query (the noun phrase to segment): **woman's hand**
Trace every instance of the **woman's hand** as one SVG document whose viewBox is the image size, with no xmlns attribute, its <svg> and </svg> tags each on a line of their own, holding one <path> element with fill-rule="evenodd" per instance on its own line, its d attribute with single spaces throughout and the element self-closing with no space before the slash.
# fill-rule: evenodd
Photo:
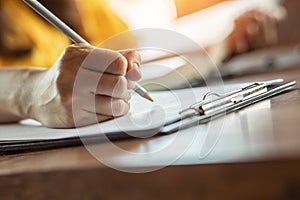
<svg viewBox="0 0 300 200">
<path fill-rule="evenodd" d="M 227 44 L 228 44 L 231 55 L 242 53 L 247 51 L 259 48 L 270 46 L 277 42 L 277 23 L 285 17 L 285 9 L 280 7 L 272 13 L 268 11 L 258 10 L 260 9 L 254 9 L 246 12 L 238 17 L 235 21 L 235 28 L 226 40 Z"/>
<path fill-rule="evenodd" d="M 32 92 L 29 99 L 27 107 L 27 117 L 35 119 L 39 121 L 44 125 L 48 127 L 61 128 L 71 128 L 77 126 L 82 126 L 104 121 L 116 117 L 124 115 L 129 111 L 130 107 L 129 101 L 131 97 L 130 89 L 134 87 L 134 81 L 139 80 L 141 76 L 138 69 L 141 61 L 139 55 L 136 51 L 130 50 L 119 52 L 104 49 L 100 49 L 80 44 L 68 46 L 53 67 L 49 69 L 35 74 L 32 83 Z"/>
</svg>

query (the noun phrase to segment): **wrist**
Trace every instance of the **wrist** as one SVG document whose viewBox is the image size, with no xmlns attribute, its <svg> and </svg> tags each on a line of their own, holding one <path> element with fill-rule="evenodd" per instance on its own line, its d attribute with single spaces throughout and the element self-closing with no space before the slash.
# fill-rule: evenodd
<svg viewBox="0 0 300 200">
<path fill-rule="evenodd" d="M 18 105 L 17 111 L 17 115 L 21 118 L 24 119 L 29 118 L 33 118 L 34 120 L 34 114 L 33 116 L 32 110 L 36 101 L 36 98 L 40 98 L 35 95 L 36 91 L 36 87 L 38 87 L 39 80 L 40 80 L 42 75 L 46 70 L 47 69 L 25 68 L 27 69 L 23 69 L 20 75 L 20 79 L 23 83 L 21 87 L 19 87 L 16 93 L 15 100 L 16 101 L 15 105 Z"/>
</svg>

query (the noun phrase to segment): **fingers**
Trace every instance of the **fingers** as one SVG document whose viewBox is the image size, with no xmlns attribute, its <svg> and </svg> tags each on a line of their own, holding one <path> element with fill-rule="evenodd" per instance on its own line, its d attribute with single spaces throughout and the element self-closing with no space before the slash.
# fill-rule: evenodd
<svg viewBox="0 0 300 200">
<path fill-rule="evenodd" d="M 109 117 L 116 117 L 121 116 L 125 114 L 129 111 L 129 101 L 131 97 L 131 93 L 129 92 L 128 83 L 129 81 L 123 76 L 119 76 L 105 73 L 103 74 L 96 72 L 90 71 L 86 69 L 82 69 L 80 72 L 81 81 L 78 83 L 79 88 L 74 89 L 77 101 L 76 107 L 94 114 L 103 115 Z"/>
<path fill-rule="evenodd" d="M 121 99 L 113 98 L 106 96 L 97 95 L 91 98 L 95 98 L 95 104 L 93 105 L 90 103 L 86 104 L 83 108 L 85 110 L 91 113 L 99 115 L 103 115 L 107 117 L 118 117 L 124 115 L 128 113 L 130 109 L 130 105 L 128 101 Z"/>
<path fill-rule="evenodd" d="M 287 12 L 286 8 L 285 8 L 282 6 L 278 7 L 272 14 L 272 16 L 277 20 L 275 21 L 280 22 L 284 20 L 284 18 L 285 20 L 287 16 Z"/>
<path fill-rule="evenodd" d="M 101 49 L 81 44 L 68 46 L 58 61 L 50 71 L 53 71 L 53 77 L 57 77 L 55 87 L 58 91 L 61 101 L 57 101 L 65 108 L 65 118 L 69 119 L 75 112 L 77 122 L 79 120 L 79 126 L 87 125 L 94 123 L 103 121 L 127 114 L 130 108 L 129 101 L 131 97 L 130 89 L 135 88 L 135 82 L 141 78 L 139 70 L 141 59 L 138 53 L 133 50 L 129 50 L 118 52 L 105 49 Z M 54 76 L 58 71 L 58 75 Z"/>
<path fill-rule="evenodd" d="M 129 80 L 133 81 L 137 81 L 141 79 L 141 74 L 139 68 L 139 67 L 136 63 L 132 63 L 130 64 L 131 68 L 130 66 L 131 69 L 127 71 L 127 75 L 126 76 Z"/>
<path fill-rule="evenodd" d="M 60 70 L 62 73 L 58 77 L 59 82 L 58 86 L 61 91 L 72 90 L 74 80 L 77 84 L 77 88 L 79 86 L 81 95 L 82 94 L 89 92 L 100 95 L 110 96 L 115 98 L 130 99 L 130 94 L 128 89 L 133 89 L 135 85 L 134 81 L 140 78 L 138 67 L 141 61 L 140 55 L 135 50 L 130 50 L 122 51 L 123 55 L 121 53 L 109 50 L 92 48 L 92 47 L 84 45 L 72 45 L 66 49 L 66 53 L 63 57 L 63 62 L 61 62 L 63 66 Z M 75 60 L 80 63 L 77 59 L 84 59 L 79 69 L 74 68 L 71 61 Z M 66 65 L 70 65 L 73 67 L 63 67 Z M 107 68 L 102 66 L 108 65 Z M 131 68 L 131 70 L 127 69 Z"/>
<path fill-rule="evenodd" d="M 133 50 L 124 50 L 119 52 L 126 58 L 128 62 L 127 71 L 126 77 L 130 80 L 133 81 L 137 81 L 141 79 L 141 74 L 139 69 L 141 62 L 141 57 L 139 53 L 137 51 Z"/>
<path fill-rule="evenodd" d="M 86 58 L 82 64 L 82 67 L 90 70 L 102 73 L 111 73 L 109 74 L 124 76 L 126 73 L 128 64 L 126 58 L 119 53 L 117 52 L 105 49 L 101 49 L 97 48 L 92 51 Z"/>
<path fill-rule="evenodd" d="M 122 99 L 129 100 L 131 96 L 129 89 L 132 89 L 130 83 L 131 82 L 127 80 L 125 76 L 121 76 L 103 73 L 93 72 L 95 71 L 90 71 L 86 69 L 81 69 L 77 75 L 78 76 L 76 80 L 76 87 L 75 89 L 78 94 L 83 95 L 90 93 L 97 95 L 103 95 Z"/>
<path fill-rule="evenodd" d="M 63 57 L 62 62 L 68 65 L 78 69 L 79 67 L 87 69 L 93 71 L 101 73 L 107 73 L 115 75 L 124 76 L 126 75 L 128 79 L 132 81 L 136 81 L 140 79 L 141 75 L 139 69 L 140 64 L 141 62 L 141 58 L 138 52 L 134 50 L 124 50 L 119 52 L 106 49 L 97 48 L 81 44 L 76 44 L 74 45 L 70 45 L 65 51 Z"/>
<path fill-rule="evenodd" d="M 130 99 L 131 95 L 129 91 L 127 79 L 123 76 L 115 76 L 108 74 L 102 74 L 102 75 L 96 89 L 95 94 L 99 95 L 103 95 L 112 97 L 117 98 L 128 100 Z"/>
<path fill-rule="evenodd" d="M 276 24 L 278 20 L 274 15 L 267 12 L 262 11 L 258 10 L 252 10 L 243 14 L 235 20 L 235 29 L 229 37 L 229 44 L 233 54 L 241 53 L 250 50 L 257 48 L 260 48 L 265 46 L 269 46 L 277 42 L 277 29 Z"/>
<path fill-rule="evenodd" d="M 127 49 L 129 50 L 124 50 L 118 51 L 128 60 L 133 62 L 131 63 L 136 63 L 139 67 L 141 63 L 141 57 L 139 53 L 135 50 Z M 132 66 L 129 66 L 129 70 L 131 69 L 130 67 Z"/>
<path fill-rule="evenodd" d="M 84 68 L 89 70 L 98 72 L 103 73 L 108 73 L 122 76 L 126 75 L 127 69 L 128 64 L 126 58 L 119 52 L 106 49 L 102 49 L 89 46 L 82 44 L 76 44 L 68 46 L 65 51 L 62 58 L 62 63 L 68 66 L 72 69 L 73 68 Z"/>
<path fill-rule="evenodd" d="M 136 85 L 136 82 L 128 80 L 127 81 L 127 85 L 128 89 L 134 89 Z"/>
<path fill-rule="evenodd" d="M 266 45 L 272 45 L 276 43 L 278 39 L 277 36 L 277 28 L 276 23 L 277 25 L 277 19 L 275 19 L 275 17 L 271 15 L 263 15 L 261 18 L 262 33 L 264 36 L 264 40 Z"/>
<path fill-rule="evenodd" d="M 277 42 L 277 34 L 276 19 L 269 14 L 265 12 L 259 11 L 251 11 L 253 12 L 249 12 L 248 17 L 247 29 L 246 36 L 247 34 L 247 40 L 249 44 L 250 49 L 260 48 L 265 46 L 269 46 Z"/>
<path fill-rule="evenodd" d="M 73 126 L 80 127 L 88 125 L 95 124 L 101 122 L 102 122 L 113 119 L 113 117 L 111 116 L 107 116 L 99 114 L 94 113 L 86 110 L 83 110 L 82 117 L 81 116 L 80 120 L 76 120 L 76 125 Z"/>
</svg>

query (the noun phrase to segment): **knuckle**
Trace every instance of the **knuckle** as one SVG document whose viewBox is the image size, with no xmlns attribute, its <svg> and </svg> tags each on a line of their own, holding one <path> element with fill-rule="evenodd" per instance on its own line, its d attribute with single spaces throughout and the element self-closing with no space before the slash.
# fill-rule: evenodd
<svg viewBox="0 0 300 200">
<path fill-rule="evenodd" d="M 92 48 L 86 45 L 82 44 L 72 44 L 65 48 L 65 49 L 62 54 L 62 61 L 67 61 L 71 63 L 77 63 L 79 59 L 81 61 L 91 52 Z"/>
<path fill-rule="evenodd" d="M 127 91 L 127 81 L 125 77 L 123 76 L 119 76 L 118 78 L 117 76 L 116 82 L 114 86 L 113 93 L 117 95 L 117 96 L 121 96 L 123 94 Z"/>
<path fill-rule="evenodd" d="M 67 47 L 65 49 L 63 53 L 65 54 L 63 55 L 73 55 L 74 53 L 78 53 L 80 49 L 79 49 L 77 44 L 73 44 L 71 45 L 70 45 Z"/>
<path fill-rule="evenodd" d="M 76 44 L 71 44 L 73 45 L 69 45 L 69 46 L 65 48 L 64 52 L 67 54 L 73 52 L 75 49 L 76 51 Z"/>
<path fill-rule="evenodd" d="M 118 79 L 118 83 L 117 84 L 121 91 L 125 91 L 127 88 L 127 80 L 124 76 L 120 76 Z"/>
<path fill-rule="evenodd" d="M 128 107 L 126 103 L 122 100 L 118 100 L 120 99 L 116 100 L 113 103 L 113 107 L 112 105 L 113 111 L 113 116 L 121 116 L 127 113 L 128 111 L 127 107 Z"/>
<path fill-rule="evenodd" d="M 114 86 L 118 85 L 121 81 L 122 83 L 122 76 L 114 76 L 114 78 L 113 82 Z"/>
<path fill-rule="evenodd" d="M 125 57 L 120 54 L 119 54 L 114 61 L 115 71 L 119 72 L 119 74 L 124 75 L 125 75 L 127 68 L 127 61 Z"/>
<path fill-rule="evenodd" d="M 127 54 L 128 56 L 132 61 L 137 63 L 138 64 L 142 63 L 141 62 L 141 57 L 137 50 L 129 50 Z"/>
</svg>

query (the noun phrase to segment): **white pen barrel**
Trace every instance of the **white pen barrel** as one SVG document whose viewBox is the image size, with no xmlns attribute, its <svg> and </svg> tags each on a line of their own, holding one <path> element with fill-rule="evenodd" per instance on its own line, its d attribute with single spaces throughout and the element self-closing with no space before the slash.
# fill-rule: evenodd
<svg viewBox="0 0 300 200">
<path fill-rule="evenodd" d="M 54 26 L 61 31 L 70 38 L 73 42 L 78 43 L 83 43 L 87 45 L 91 45 L 90 44 L 74 31 L 64 23 L 57 17 L 53 14 L 46 8 L 36 0 L 23 0 L 24 2 L 38 13 L 46 20 Z"/>
<path fill-rule="evenodd" d="M 137 83 L 136 84 L 134 90 L 136 92 L 140 95 L 143 96 L 147 93 L 147 90 L 142 87 Z"/>
</svg>

